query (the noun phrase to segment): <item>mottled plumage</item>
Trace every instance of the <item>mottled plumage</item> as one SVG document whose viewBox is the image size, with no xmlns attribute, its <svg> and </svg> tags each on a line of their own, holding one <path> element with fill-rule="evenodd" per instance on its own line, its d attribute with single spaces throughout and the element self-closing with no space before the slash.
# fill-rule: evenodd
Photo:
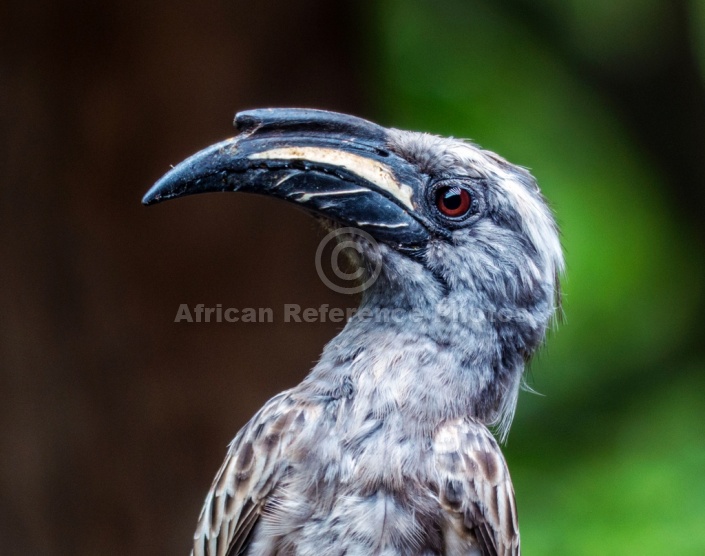
<svg viewBox="0 0 705 556">
<path fill-rule="evenodd" d="M 313 402 L 292 390 L 273 398 L 241 431 L 231 445 L 227 457 L 214 482 L 200 516 L 194 544 L 194 555 L 283 554 L 320 554 L 323 546 L 325 554 L 518 554 L 519 538 L 514 495 L 506 465 L 494 438 L 482 424 L 469 417 L 445 422 L 421 448 L 386 425 L 383 418 L 370 419 L 362 431 L 351 432 L 341 421 L 346 415 L 346 402 Z M 377 435 L 388 441 L 408 443 L 408 449 L 386 458 L 379 445 L 370 441 Z M 378 463 L 373 467 L 366 465 L 368 458 Z M 314 536 L 306 529 L 316 525 Z"/>
<path fill-rule="evenodd" d="M 199 153 L 170 172 L 144 197 L 147 203 L 196 192 L 222 190 L 261 192 L 295 202 L 323 218 L 328 227 L 358 226 L 377 241 L 345 232 L 340 239 L 354 242 L 362 253 L 354 262 L 368 274 L 379 268 L 379 277 L 362 294 L 361 309 L 325 348 L 319 362 L 301 384 L 271 399 L 237 435 L 207 497 L 194 538 L 194 556 L 315 555 L 519 555 L 519 533 L 513 489 L 504 458 L 487 426 L 495 425 L 503 437 L 511 424 L 525 364 L 542 342 L 558 303 L 558 277 L 564 265 L 555 223 L 530 173 L 464 141 L 384 128 L 356 118 L 326 112 L 284 109 L 241 113 L 236 121 L 242 134 Z"/>
</svg>

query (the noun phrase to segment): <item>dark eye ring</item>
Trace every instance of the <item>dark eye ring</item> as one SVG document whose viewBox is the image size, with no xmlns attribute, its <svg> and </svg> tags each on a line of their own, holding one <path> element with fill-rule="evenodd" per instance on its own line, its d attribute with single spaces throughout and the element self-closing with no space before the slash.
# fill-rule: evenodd
<svg viewBox="0 0 705 556">
<path fill-rule="evenodd" d="M 463 218 L 477 206 L 471 191 L 459 185 L 452 185 L 439 187 L 435 192 L 435 200 L 436 206 L 440 213 L 447 218 L 458 219 Z"/>
</svg>

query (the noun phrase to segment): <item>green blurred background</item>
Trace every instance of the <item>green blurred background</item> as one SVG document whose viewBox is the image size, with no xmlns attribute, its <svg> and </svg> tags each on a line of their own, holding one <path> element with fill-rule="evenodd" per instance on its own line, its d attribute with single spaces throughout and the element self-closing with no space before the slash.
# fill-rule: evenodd
<svg viewBox="0 0 705 556">
<path fill-rule="evenodd" d="M 241 307 L 354 305 L 356 301 L 328 291 L 317 279 L 312 257 L 321 234 L 304 215 L 268 199 L 209 196 L 143 210 L 139 197 L 171 163 L 232 133 L 229 123 L 235 110 L 268 106 L 309 106 L 353 113 L 392 126 L 466 137 L 532 170 L 558 215 L 567 259 L 563 319 L 530 369 L 529 384 L 542 395 L 523 393 L 506 451 L 517 494 L 524 554 L 705 554 L 705 336 L 700 318 L 705 310 L 705 3 L 695 0 L 487 0 L 347 2 L 301 1 L 105 2 L 31 1 L 0 6 L 0 465 L 0 554 L 186 554 L 199 506 L 231 436 L 269 396 L 300 381 L 336 328 L 333 324 L 174 324 L 180 303 Z"/>
</svg>

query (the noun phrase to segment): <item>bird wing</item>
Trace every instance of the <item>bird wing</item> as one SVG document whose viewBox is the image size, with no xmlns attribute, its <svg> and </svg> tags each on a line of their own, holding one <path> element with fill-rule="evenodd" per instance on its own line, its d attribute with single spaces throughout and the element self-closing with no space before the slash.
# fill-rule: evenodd
<svg viewBox="0 0 705 556">
<path fill-rule="evenodd" d="M 520 552 L 518 523 L 514 492 L 505 460 L 497 443 L 486 427 L 479 422 L 467 418 L 443 425 L 434 438 L 434 456 L 438 478 L 439 498 L 448 518 L 448 526 L 444 531 L 447 546 L 457 546 L 463 554 L 469 547 L 479 547 L 482 556 L 518 556 Z"/>
<path fill-rule="evenodd" d="M 251 539 L 251 534 L 268 498 L 287 470 L 287 458 L 283 456 L 286 449 L 306 421 L 306 405 L 297 403 L 285 392 L 271 399 L 237 435 L 230 445 L 226 458 L 214 480 L 203 507 L 195 534 L 192 556 L 237 556 L 243 553 Z"/>
</svg>

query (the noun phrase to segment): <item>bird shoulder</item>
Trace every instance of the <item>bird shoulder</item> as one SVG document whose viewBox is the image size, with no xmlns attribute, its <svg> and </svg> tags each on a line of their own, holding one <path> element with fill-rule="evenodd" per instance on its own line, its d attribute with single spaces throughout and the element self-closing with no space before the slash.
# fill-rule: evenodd
<svg viewBox="0 0 705 556">
<path fill-rule="evenodd" d="M 235 556 L 241 554 L 247 546 L 253 529 L 270 495 L 286 471 L 287 465 L 286 449 L 307 421 L 307 412 L 312 408 L 293 399 L 287 391 L 271 399 L 240 431 L 230 445 L 225 459 L 213 482 L 201 512 L 194 536 L 193 556 Z"/>
<path fill-rule="evenodd" d="M 479 548 L 482 556 L 516 556 L 520 554 L 519 533 L 514 491 L 504 457 L 496 441 L 488 429 L 481 423 L 471 418 L 463 418 L 445 424 L 438 430 L 434 438 L 433 446 L 439 501 L 448 518 L 444 533 L 447 544 Z"/>
</svg>

